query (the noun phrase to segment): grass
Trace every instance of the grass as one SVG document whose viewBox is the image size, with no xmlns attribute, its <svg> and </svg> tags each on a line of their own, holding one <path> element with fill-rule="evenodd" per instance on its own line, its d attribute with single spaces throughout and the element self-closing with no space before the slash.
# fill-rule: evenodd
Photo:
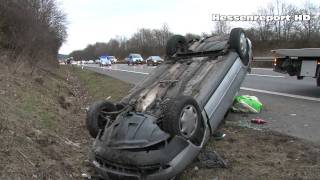
<svg viewBox="0 0 320 180">
<path fill-rule="evenodd" d="M 25 91 L 22 96 L 23 98 L 22 104 L 20 106 L 22 110 L 28 113 L 32 113 L 36 111 L 39 103 L 40 103 L 34 95 L 35 94 L 27 93 L 29 91 Z"/>
<path fill-rule="evenodd" d="M 48 112 L 43 112 L 39 113 L 39 114 L 41 121 L 41 125 L 45 128 L 52 129 L 57 127 L 56 120 L 56 114 L 52 112 L 46 111 Z"/>
<path fill-rule="evenodd" d="M 80 81 L 81 80 L 91 96 L 92 96 L 93 100 L 105 99 L 106 98 L 111 97 L 110 100 L 114 102 L 118 101 L 124 97 L 128 92 L 132 87 L 132 86 L 122 81 L 103 75 L 87 70 L 76 67 L 72 68 L 74 74 L 79 77 Z"/>
<path fill-rule="evenodd" d="M 20 109 L 31 117 L 35 118 L 35 119 L 39 120 L 39 123 L 40 127 L 47 129 L 54 129 L 56 126 L 56 112 L 52 110 L 49 110 L 55 107 L 55 103 L 53 99 L 52 94 L 46 94 L 49 96 L 43 96 L 40 92 L 35 90 L 31 88 L 27 88 L 20 92 L 21 100 L 21 104 L 17 105 Z"/>
<path fill-rule="evenodd" d="M 21 73 L 13 74 L 4 71 L 0 65 L 0 139 L 2 146 L 0 153 L 0 179 L 27 179 L 36 175 L 37 178 L 46 179 L 81 179 L 81 173 L 90 171 L 89 167 L 83 163 L 87 156 L 88 149 L 91 145 L 92 141 L 86 128 L 85 123 L 86 113 L 85 109 L 90 102 L 112 96 L 111 101 L 117 101 L 126 95 L 131 86 L 125 83 L 112 78 L 88 71 L 68 66 L 49 72 L 44 71 L 37 72 L 32 76 Z M 27 162 L 32 162 L 38 166 L 34 167 Z M 21 173 L 11 173 L 13 172 L 23 172 Z M 76 146 L 81 143 L 80 147 Z"/>
<path fill-rule="evenodd" d="M 15 104 L 21 113 L 22 118 L 26 114 L 29 116 L 21 119 L 28 120 L 33 119 L 37 121 L 37 127 L 50 130 L 56 129 L 59 125 L 61 118 L 58 110 L 60 106 L 57 100 L 59 96 L 70 97 L 69 91 L 66 87 L 70 88 L 70 84 L 66 81 L 67 75 L 74 76 L 80 84 L 80 89 L 86 90 L 89 97 L 89 101 L 93 101 L 105 99 L 111 96 L 110 101 L 116 102 L 123 98 L 127 94 L 131 87 L 131 85 L 113 78 L 87 70 L 83 70 L 77 67 L 65 66 L 58 71 L 58 75 L 65 78 L 59 79 L 48 76 L 42 78 L 44 82 L 42 85 L 32 81 L 25 82 L 26 85 L 14 88 L 20 103 Z"/>
</svg>

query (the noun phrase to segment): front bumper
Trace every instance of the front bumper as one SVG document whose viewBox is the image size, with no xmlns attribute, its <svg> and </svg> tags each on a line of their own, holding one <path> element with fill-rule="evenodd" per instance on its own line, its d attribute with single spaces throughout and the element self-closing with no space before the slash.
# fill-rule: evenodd
<svg viewBox="0 0 320 180">
<path fill-rule="evenodd" d="M 186 147 L 185 147 L 176 155 L 171 160 L 164 164 L 159 164 L 138 166 L 118 164 L 105 160 L 96 156 L 94 157 L 93 164 L 96 170 L 102 178 L 107 179 L 115 180 L 119 179 L 124 180 L 128 179 L 129 180 L 165 180 L 173 178 L 179 173 L 183 171 L 196 157 L 200 153 L 201 148 L 192 144 L 193 143 L 188 143 Z M 145 157 L 152 159 L 152 155 Z M 179 138 L 178 136 L 174 138 Z"/>
<path fill-rule="evenodd" d="M 100 131 L 93 145 L 90 159 L 97 171 L 104 179 L 109 179 L 118 180 L 116 179 L 145 180 L 162 180 L 171 179 L 184 170 L 197 156 L 201 149 L 202 145 L 198 146 L 180 136 L 172 136 L 161 130 L 157 124 L 155 123 L 157 119 L 156 117 L 141 113 L 132 113 L 119 115 L 110 127 L 106 127 L 104 131 Z"/>
<path fill-rule="evenodd" d="M 149 63 L 153 65 L 158 65 L 162 63 L 162 61 L 150 61 Z"/>
</svg>

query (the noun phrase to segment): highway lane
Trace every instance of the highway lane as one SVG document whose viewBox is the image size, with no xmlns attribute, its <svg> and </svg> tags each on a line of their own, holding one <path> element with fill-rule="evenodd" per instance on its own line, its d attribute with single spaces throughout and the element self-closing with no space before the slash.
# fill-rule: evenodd
<svg viewBox="0 0 320 180">
<path fill-rule="evenodd" d="M 249 74 L 242 85 L 244 87 L 259 89 L 271 91 L 291 94 L 304 96 L 320 98 L 320 87 L 316 87 L 316 79 L 312 78 L 306 78 L 302 80 L 297 80 L 296 77 L 292 77 L 288 75 L 284 74 L 277 73 L 272 71 L 272 69 L 267 70 L 261 69 L 253 69 L 251 76 L 250 74 Z M 264 77 L 252 75 L 252 74 L 256 74 L 269 75 L 269 77 Z"/>
<path fill-rule="evenodd" d="M 271 70 L 273 69 L 253 68 L 251 74 L 248 74 L 245 80 L 242 85 L 242 87 L 253 89 L 262 90 L 293 95 L 303 96 L 315 98 L 320 98 L 320 87 L 316 87 L 316 80 L 313 78 L 306 78 L 302 80 L 297 80 L 296 77 L 291 77 L 285 74 L 280 74 Z M 140 82 L 150 73 L 157 67 L 155 66 L 149 66 L 143 65 L 129 66 L 125 64 L 117 64 L 110 67 L 105 67 L 101 68 L 96 65 L 86 65 L 86 68 L 101 73 L 106 74 L 129 83 L 136 84 Z"/>
</svg>

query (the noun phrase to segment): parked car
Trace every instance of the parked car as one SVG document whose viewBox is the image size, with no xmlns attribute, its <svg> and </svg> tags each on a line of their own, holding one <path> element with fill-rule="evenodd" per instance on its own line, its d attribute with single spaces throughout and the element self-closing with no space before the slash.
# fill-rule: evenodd
<svg viewBox="0 0 320 180">
<path fill-rule="evenodd" d="M 96 64 L 100 64 L 101 62 L 101 60 L 100 59 L 96 59 L 95 62 Z"/>
<path fill-rule="evenodd" d="M 164 60 L 159 56 L 151 56 L 147 58 L 146 61 L 147 66 L 152 65 L 156 65 L 161 64 Z"/>
<path fill-rule="evenodd" d="M 231 31 L 230 36 L 214 36 L 188 43 L 185 37 L 178 35 L 172 36 L 167 43 L 166 50 L 167 62 L 162 64 L 118 103 L 114 103 L 104 100 L 96 102 L 89 107 L 86 123 L 88 131 L 95 140 L 90 153 L 90 160 L 98 173 L 105 179 L 128 179 L 165 180 L 172 179 L 183 171 L 197 156 L 215 131 L 230 107 L 250 67 L 252 56 L 251 43 L 241 28 L 236 28 Z"/>
<path fill-rule="evenodd" d="M 110 58 L 109 60 L 108 56 L 101 56 L 100 59 L 100 67 L 107 66 L 111 66 L 111 63 L 112 65 Z"/>
<path fill-rule="evenodd" d="M 139 54 L 129 54 L 129 55 L 126 59 L 128 65 L 142 64 L 144 60 L 143 59 L 141 55 Z"/>
<path fill-rule="evenodd" d="M 89 64 L 94 64 L 94 61 L 92 60 L 90 60 L 86 63 Z"/>
<path fill-rule="evenodd" d="M 109 56 L 107 57 L 111 60 L 112 64 L 116 64 L 118 60 L 114 57 L 116 56 Z"/>
<path fill-rule="evenodd" d="M 70 63 L 73 65 L 77 65 L 79 61 L 74 61 L 72 59 Z"/>
</svg>

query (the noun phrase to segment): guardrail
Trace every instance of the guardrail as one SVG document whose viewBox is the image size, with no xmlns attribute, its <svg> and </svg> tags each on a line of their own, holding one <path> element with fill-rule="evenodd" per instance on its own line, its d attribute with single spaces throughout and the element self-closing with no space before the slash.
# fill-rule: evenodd
<svg viewBox="0 0 320 180">
<path fill-rule="evenodd" d="M 253 57 L 252 67 L 267 68 L 272 68 L 273 66 L 273 57 Z"/>
<path fill-rule="evenodd" d="M 256 61 L 273 61 L 274 58 L 272 57 L 253 57 L 253 60 Z"/>
</svg>

